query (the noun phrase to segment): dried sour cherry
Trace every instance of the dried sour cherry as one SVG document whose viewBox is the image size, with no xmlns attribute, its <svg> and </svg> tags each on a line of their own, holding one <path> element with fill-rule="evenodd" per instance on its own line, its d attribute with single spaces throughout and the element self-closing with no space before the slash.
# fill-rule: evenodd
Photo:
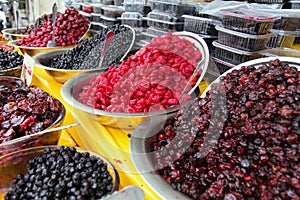
<svg viewBox="0 0 300 200">
<path fill-rule="evenodd" d="M 113 179 L 108 170 L 107 164 L 101 159 L 86 152 L 80 153 L 73 147 L 64 147 L 62 146 L 57 149 L 53 149 L 46 147 L 42 156 L 38 156 L 29 161 L 27 165 L 27 174 L 19 174 L 14 180 L 5 197 L 5 200 L 16 199 L 91 199 L 89 200 L 100 199 L 111 192 L 113 188 Z"/>
<path fill-rule="evenodd" d="M 52 97 L 44 91 L 38 88 L 17 87 L 13 88 L 5 87 L 0 87 L 0 144 L 17 138 L 39 132 L 47 128 L 55 122 L 61 113 L 63 109 L 63 105 L 56 99 Z"/>
<path fill-rule="evenodd" d="M 158 172 L 172 187 L 194 199 L 296 199 L 300 199 L 300 145 L 299 140 L 300 120 L 299 116 L 300 112 L 300 77 L 296 67 L 292 67 L 277 60 L 273 60 L 269 63 L 258 67 L 243 67 L 239 70 L 235 70 L 223 77 L 221 85 L 225 88 L 223 95 L 216 90 L 210 90 L 206 97 L 195 101 L 169 119 L 162 130 L 155 136 L 149 140 L 151 149 L 154 153 L 153 161 Z M 211 102 L 212 95 L 219 95 L 217 102 Z M 219 127 L 222 131 L 219 137 L 215 132 Z M 212 118 L 212 113 L 219 113 L 219 116 Z M 224 124 L 219 124 L 220 119 L 226 119 Z M 218 111 L 212 109 L 214 103 Z M 216 128 L 209 131 L 210 125 Z M 222 103 L 225 99 L 226 104 Z"/>
<path fill-rule="evenodd" d="M 122 112 L 133 113 L 154 111 L 166 109 L 179 103 L 178 98 L 186 82 L 192 74 L 199 61 L 203 58 L 200 51 L 196 49 L 193 43 L 172 33 L 168 33 L 164 36 L 155 38 L 145 47 L 135 54 L 130 56 L 117 67 L 112 65 L 106 72 L 90 79 L 89 84 L 83 87 L 82 91 L 74 97 L 84 104 L 99 109 L 112 112 Z M 184 94 L 181 100 L 182 103 L 191 98 L 188 94 Z M 192 86 L 196 84 L 197 79 L 201 74 L 201 70 L 191 84 Z"/>
</svg>

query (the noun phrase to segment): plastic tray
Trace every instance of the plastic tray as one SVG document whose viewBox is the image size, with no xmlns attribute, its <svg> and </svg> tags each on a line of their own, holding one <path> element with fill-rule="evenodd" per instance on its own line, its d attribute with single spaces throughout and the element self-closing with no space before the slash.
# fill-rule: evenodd
<svg viewBox="0 0 300 200">
<path fill-rule="evenodd" d="M 258 51 L 266 48 L 266 46 L 273 33 L 271 33 L 263 35 L 253 35 L 239 32 L 227 29 L 221 26 L 215 26 L 218 31 L 218 42 L 222 44 L 243 50 L 248 51 Z"/>
<path fill-rule="evenodd" d="M 243 9 L 239 9 L 237 10 L 225 10 L 220 13 L 224 14 L 224 15 L 222 19 L 222 23 L 224 27 L 230 29 L 250 34 L 257 34 L 259 35 L 268 33 L 268 31 L 273 27 L 275 20 L 279 18 L 269 13 L 268 13 L 251 10 Z"/>
<path fill-rule="evenodd" d="M 114 1 L 112 0 L 101 0 L 101 3 L 105 5 L 113 5 L 114 3 Z"/>
<path fill-rule="evenodd" d="M 164 21 L 171 22 L 182 22 L 185 20 L 181 17 L 178 17 L 170 13 L 166 13 L 155 11 L 153 11 L 147 14 L 147 18 L 151 18 L 152 19 Z"/>
<path fill-rule="evenodd" d="M 122 4 L 146 4 L 149 2 L 146 0 L 124 0 L 124 3 Z"/>
<path fill-rule="evenodd" d="M 161 30 L 163 29 L 158 29 L 154 27 L 150 27 L 146 30 L 146 34 L 147 33 L 151 35 L 162 36 L 168 33 L 169 32 L 171 31 Z"/>
<path fill-rule="evenodd" d="M 135 4 L 129 3 L 131 4 L 124 4 L 125 11 L 132 12 L 138 12 L 142 14 L 142 15 L 146 15 L 151 11 L 151 7 L 147 4 Z"/>
<path fill-rule="evenodd" d="M 157 1 L 153 0 L 149 2 L 152 10 L 154 10 L 162 12 L 171 13 L 175 15 L 180 16 L 184 14 L 194 14 L 196 10 L 195 4 L 178 3 L 165 1 Z"/>
<path fill-rule="evenodd" d="M 103 9 L 102 13 L 103 13 L 102 15 L 106 17 L 113 18 L 117 19 L 115 18 L 121 17 L 122 13 L 126 11 L 125 10 L 124 7 L 119 6 L 107 5 L 106 6 L 102 6 L 102 11 Z"/>
<path fill-rule="evenodd" d="M 101 17 L 102 21 L 102 23 L 103 25 L 109 27 L 107 26 L 112 26 L 118 24 L 122 23 L 121 22 L 120 19 L 118 19 L 107 17 L 102 15 Z"/>
<path fill-rule="evenodd" d="M 276 19 L 273 26 L 273 29 L 291 31 L 295 31 L 300 25 L 300 13 L 298 10 L 292 9 L 259 9 L 259 11 L 266 12 L 277 16 L 281 18 Z"/>
<path fill-rule="evenodd" d="M 117 18 L 121 20 L 121 24 L 126 24 L 130 26 L 135 28 L 140 27 L 147 27 L 147 21 L 143 19 L 143 15 L 141 13 L 137 12 L 124 12 L 120 18 Z"/>
<path fill-rule="evenodd" d="M 267 44 L 268 49 L 269 48 L 286 47 L 292 47 L 293 43 L 294 43 L 295 37 L 299 37 L 300 35 L 300 31 L 288 31 L 276 30 L 272 29 L 274 30 L 270 31 L 276 35 L 272 36 Z"/>
<path fill-rule="evenodd" d="M 214 35 L 215 36 L 219 34 L 215 28 L 216 25 L 220 25 L 221 23 L 221 21 L 207 18 L 202 17 L 198 17 L 189 15 L 183 15 L 184 21 L 184 30 L 200 34 Z"/>
<path fill-rule="evenodd" d="M 227 71 L 236 66 L 232 64 L 219 59 L 214 57 L 211 57 L 214 62 L 220 73 L 221 74 L 222 74 Z"/>
<path fill-rule="evenodd" d="M 103 14 L 103 12 L 102 8 L 103 4 L 95 4 L 93 5 L 94 9 L 93 12 L 97 14 Z"/>
<path fill-rule="evenodd" d="M 282 8 L 285 9 L 300 9 L 300 1 L 290 1 L 288 2 L 283 4 Z"/>
<path fill-rule="evenodd" d="M 183 24 L 184 26 L 183 22 L 171 22 L 160 20 L 149 18 L 147 17 L 143 18 L 147 20 L 147 24 L 149 27 L 153 26 L 151 27 L 155 27 L 157 28 L 170 30 L 177 31 L 182 31 L 183 29 Z"/>
<path fill-rule="evenodd" d="M 101 14 L 91 13 L 91 21 L 94 22 L 102 23 L 102 21 L 103 21 L 101 17 L 102 15 Z"/>
<path fill-rule="evenodd" d="M 289 0 L 248 0 L 249 3 L 255 3 L 270 4 L 281 4 L 286 2 Z"/>
<path fill-rule="evenodd" d="M 298 50 L 290 48 L 284 48 L 286 47 L 282 48 L 282 47 L 280 48 L 275 48 L 262 50 L 260 53 L 264 56 L 267 57 L 275 57 L 280 56 L 291 57 L 295 57 L 300 58 L 300 50 Z"/>
<path fill-rule="evenodd" d="M 244 62 L 262 57 L 262 55 L 258 52 L 253 52 L 245 51 L 231 47 L 221 44 L 216 41 L 215 41 L 212 43 L 215 48 L 214 51 L 214 57 L 227 62 L 237 65 Z"/>
</svg>

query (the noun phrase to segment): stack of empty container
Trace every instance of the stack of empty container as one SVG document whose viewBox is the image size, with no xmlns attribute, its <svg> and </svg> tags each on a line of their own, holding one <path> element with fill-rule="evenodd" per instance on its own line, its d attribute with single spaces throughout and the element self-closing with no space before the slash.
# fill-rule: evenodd
<svg viewBox="0 0 300 200">
<path fill-rule="evenodd" d="M 218 40 L 213 42 L 213 44 L 215 47 L 214 55 L 213 59 L 219 69 L 220 73 L 222 73 L 235 66 L 241 63 L 254 59 L 258 58 L 263 56 L 258 52 L 266 48 L 266 46 L 270 39 L 273 34 L 268 32 L 273 28 L 274 23 L 277 17 L 268 13 L 244 9 L 240 9 L 236 10 L 230 10 L 222 11 L 223 16 L 222 21 L 222 26 L 215 26 L 218 31 Z"/>
<path fill-rule="evenodd" d="M 136 43 L 137 48 L 139 48 L 145 44 L 140 41 L 143 41 L 143 38 L 142 33 L 147 26 L 147 22 L 146 21 L 143 17 L 147 16 L 147 15 L 151 10 L 150 6 L 147 1 L 148 0 L 124 0 L 124 4 L 123 4 L 125 11 L 119 19 L 121 20 L 121 24 L 129 25 L 130 26 L 134 28 L 136 32 L 136 40 L 135 45 Z"/>
<path fill-rule="evenodd" d="M 213 41 L 217 39 L 218 32 L 215 27 L 221 24 L 221 17 L 216 16 L 211 14 L 201 13 L 194 15 L 183 15 L 184 21 L 184 30 L 187 31 L 192 32 L 197 34 L 205 40 L 208 46 L 211 53 L 212 53 L 214 49 L 212 43 Z"/>
<path fill-rule="evenodd" d="M 111 26 L 116 24 L 120 24 L 121 22 L 118 18 L 122 15 L 123 11 L 124 13 L 125 11 L 122 5 L 123 1 L 119 0 L 101 0 L 99 4 L 91 4 L 93 7 L 93 13 L 91 13 L 91 16 L 92 28 L 98 30 L 105 27 Z"/>
<path fill-rule="evenodd" d="M 183 0 L 175 0 L 177 1 L 171 0 L 148 0 L 152 11 L 148 13 L 146 17 L 144 17 L 149 27 L 144 33 L 145 38 L 144 38 L 146 42 L 150 41 L 152 38 L 166 34 L 168 32 L 183 31 L 183 19 L 182 15 L 190 13 L 195 13 L 196 8 L 194 3 L 187 3 Z"/>
</svg>

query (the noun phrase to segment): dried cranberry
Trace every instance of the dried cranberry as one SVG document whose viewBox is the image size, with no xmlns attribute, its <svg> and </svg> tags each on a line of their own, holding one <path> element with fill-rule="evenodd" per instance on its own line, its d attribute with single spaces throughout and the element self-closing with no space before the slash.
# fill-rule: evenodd
<svg viewBox="0 0 300 200">
<path fill-rule="evenodd" d="M 221 78 L 222 82 L 213 86 L 212 88 L 221 88 L 221 90 L 210 90 L 204 98 L 198 99 L 182 108 L 172 117 L 167 120 L 163 129 L 149 139 L 147 144 L 154 153 L 153 161 L 158 173 L 175 189 L 194 199 L 224 199 L 228 200 L 243 199 L 300 199 L 300 170 L 299 165 L 300 157 L 299 128 L 299 120 L 300 106 L 296 106 L 295 102 L 299 101 L 299 91 L 297 91 L 300 81 L 299 73 L 296 68 L 283 63 L 277 59 L 266 64 L 256 67 L 243 67 L 239 70 L 235 70 Z M 210 127 L 222 127 L 220 136 L 210 133 Z M 211 100 L 215 95 L 219 97 L 216 102 Z M 226 119 L 224 124 L 220 123 L 220 119 Z M 226 92 L 221 93 L 222 85 Z M 215 113 L 219 115 L 213 117 Z M 173 152 L 177 152 L 176 157 Z"/>
</svg>

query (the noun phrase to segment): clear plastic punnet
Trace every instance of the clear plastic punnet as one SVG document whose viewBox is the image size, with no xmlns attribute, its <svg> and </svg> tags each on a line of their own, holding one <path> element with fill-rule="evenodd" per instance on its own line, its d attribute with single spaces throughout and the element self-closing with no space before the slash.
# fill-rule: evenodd
<svg viewBox="0 0 300 200">
<path fill-rule="evenodd" d="M 144 15 L 146 15 L 151 11 L 151 7 L 147 4 L 137 4 L 129 3 L 125 4 L 124 2 L 124 5 L 125 11 L 130 12 L 138 12 Z"/>
<path fill-rule="evenodd" d="M 183 24 L 184 26 L 183 22 L 172 22 L 160 20 L 150 18 L 146 17 L 143 18 L 147 20 L 147 24 L 149 27 L 153 27 L 161 29 L 165 29 L 173 31 L 183 31 Z"/>
<path fill-rule="evenodd" d="M 106 5 L 108 6 L 102 6 L 103 14 L 103 16 L 112 18 L 116 18 L 121 17 L 122 13 L 126 11 L 125 10 L 124 7 L 120 6 Z"/>
<path fill-rule="evenodd" d="M 176 16 L 170 13 L 166 13 L 155 11 L 153 11 L 147 14 L 147 18 L 158 20 L 166 21 L 167 22 L 183 22 L 184 19 L 181 17 Z"/>
<path fill-rule="evenodd" d="M 164 1 L 150 0 L 149 3 L 151 7 L 152 10 L 169 13 L 171 13 L 178 16 L 185 14 L 195 14 L 196 10 L 196 8 L 195 4 L 189 3 L 184 2 L 186 1 Z"/>
<path fill-rule="evenodd" d="M 232 64 L 217 58 L 213 57 L 211 57 L 214 62 L 220 73 L 221 74 L 222 74 L 228 70 L 236 66 L 237 65 L 234 65 Z"/>
<path fill-rule="evenodd" d="M 214 53 L 214 57 L 227 62 L 237 65 L 250 60 L 256 59 L 262 57 L 262 55 L 258 52 L 251 52 L 238 49 L 221 44 L 216 41 L 215 41 L 212 43 L 215 48 Z"/>
<path fill-rule="evenodd" d="M 291 57 L 295 57 L 300 58 L 300 50 L 293 49 L 293 48 L 280 47 L 278 48 L 274 48 L 262 50 L 260 53 L 264 56 L 267 57 L 275 57 L 282 56 Z"/>
<path fill-rule="evenodd" d="M 119 19 L 121 20 L 121 24 L 125 24 L 131 26 L 135 28 L 140 27 L 147 27 L 147 21 L 144 19 L 142 14 L 138 12 L 124 12 Z"/>
<path fill-rule="evenodd" d="M 266 46 L 273 33 L 266 34 L 262 35 L 254 35 L 240 32 L 227 29 L 221 26 L 215 26 L 218 31 L 218 42 L 222 44 L 243 50 L 248 51 L 258 51 L 266 48 Z"/>
<path fill-rule="evenodd" d="M 221 25 L 221 21 L 207 18 L 194 16 L 190 15 L 183 15 L 184 21 L 184 30 L 200 34 L 203 34 L 216 36 L 218 33 L 216 29 L 215 28 L 216 25 Z"/>
<path fill-rule="evenodd" d="M 224 15 L 222 19 L 222 23 L 224 27 L 233 30 L 246 33 L 260 35 L 268 33 L 269 30 L 272 29 L 275 21 L 278 17 L 269 13 L 256 11 L 254 10 L 242 9 L 238 9 L 236 10 L 225 10 L 220 12 Z"/>
<path fill-rule="evenodd" d="M 293 44 L 296 37 L 300 37 L 300 31 L 290 31 L 276 30 L 272 29 L 271 32 L 275 34 L 272 36 L 267 44 L 268 49 L 269 48 L 286 47 L 292 47 Z"/>
</svg>

